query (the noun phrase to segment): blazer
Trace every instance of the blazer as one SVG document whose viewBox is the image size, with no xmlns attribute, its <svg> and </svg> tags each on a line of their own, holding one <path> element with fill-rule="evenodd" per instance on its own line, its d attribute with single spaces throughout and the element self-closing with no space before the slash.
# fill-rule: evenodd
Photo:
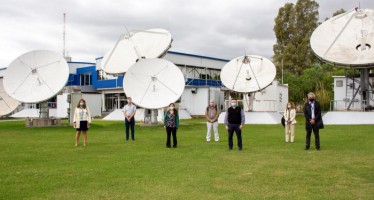
<svg viewBox="0 0 374 200">
<path fill-rule="evenodd" d="M 79 110 L 80 110 L 79 108 L 75 108 L 74 116 L 73 118 L 73 122 L 77 122 L 76 123 L 74 128 L 80 128 L 80 123 Z M 88 107 L 85 107 L 87 108 L 82 110 L 85 112 L 85 113 L 87 117 L 86 121 L 87 121 L 89 125 L 91 122 L 91 115 Z"/>
<path fill-rule="evenodd" d="M 319 102 L 315 101 L 314 104 L 314 109 L 315 119 L 316 127 L 319 129 L 325 128 L 324 127 L 321 114 L 321 110 Z M 312 120 L 311 111 L 311 106 L 308 101 L 304 106 L 304 114 L 306 121 L 306 129 L 308 130 L 312 130 L 312 126 L 310 122 L 311 118 Z"/>
<path fill-rule="evenodd" d="M 295 124 L 297 123 L 295 119 L 296 115 L 296 109 L 289 109 L 291 110 L 285 109 L 284 113 L 284 117 L 286 121 L 287 122 L 289 115 L 290 117 L 291 124 Z"/>
</svg>

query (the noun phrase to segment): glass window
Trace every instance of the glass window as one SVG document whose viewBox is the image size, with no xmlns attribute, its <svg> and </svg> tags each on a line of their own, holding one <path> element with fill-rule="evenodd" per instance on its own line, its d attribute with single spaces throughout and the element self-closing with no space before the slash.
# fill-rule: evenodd
<svg viewBox="0 0 374 200">
<path fill-rule="evenodd" d="M 92 75 L 90 74 L 81 74 L 80 77 L 80 84 L 81 86 L 88 85 L 92 85 Z"/>
</svg>

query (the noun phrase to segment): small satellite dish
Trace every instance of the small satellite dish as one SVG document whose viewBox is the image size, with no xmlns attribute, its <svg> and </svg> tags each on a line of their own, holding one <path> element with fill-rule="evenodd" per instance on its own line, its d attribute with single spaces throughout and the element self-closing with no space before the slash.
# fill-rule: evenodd
<svg viewBox="0 0 374 200">
<path fill-rule="evenodd" d="M 65 86 L 68 80 L 69 72 L 69 68 L 67 63 L 63 57 L 54 52 L 45 50 L 34 50 L 36 51 L 31 51 L 24 54 L 15 59 L 7 68 L 4 78 L 4 89 L 11 97 L 21 102 L 30 103 L 36 103 L 45 101 L 54 96 Z"/>
<path fill-rule="evenodd" d="M 275 77 L 276 73 L 276 69 L 273 63 L 265 57 L 253 55 L 248 55 L 233 59 L 224 66 L 220 74 L 221 80 L 226 87 L 234 91 L 246 93 L 258 91 L 266 87 L 271 84 Z"/>
<path fill-rule="evenodd" d="M 140 59 L 149 58 L 159 58 L 165 55 L 168 49 L 171 47 L 172 39 L 170 32 L 166 30 L 162 29 L 150 29 L 145 31 L 132 31 L 120 37 L 115 46 L 108 51 L 103 58 L 102 63 L 102 68 L 106 73 L 111 74 L 115 74 L 124 73 L 134 64 Z"/>
<path fill-rule="evenodd" d="M 313 33 L 310 40 L 311 47 L 315 54 L 322 59 L 328 62 L 344 66 L 348 65 L 352 67 L 356 67 L 360 68 L 367 66 L 371 67 L 374 63 L 374 10 L 364 9 L 366 10 L 357 9 L 353 9 L 344 13 L 331 18 L 319 25 Z"/>
<path fill-rule="evenodd" d="M 16 100 L 10 97 L 5 91 L 3 85 L 3 80 L 4 79 L 0 78 L 0 116 L 6 115 L 12 112 L 17 108 L 20 103 Z"/>
<path fill-rule="evenodd" d="M 145 108 L 152 109 L 162 108 L 169 105 L 169 104 L 178 100 L 184 91 L 185 83 L 184 77 L 179 68 L 169 61 L 156 58 L 150 59 L 142 59 L 132 66 L 125 75 L 123 81 L 123 89 L 127 96 L 131 97 L 133 102 L 137 105 Z"/>
</svg>

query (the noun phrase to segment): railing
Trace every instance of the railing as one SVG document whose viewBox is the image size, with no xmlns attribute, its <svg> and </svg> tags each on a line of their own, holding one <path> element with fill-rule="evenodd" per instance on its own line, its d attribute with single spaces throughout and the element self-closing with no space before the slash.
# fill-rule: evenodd
<svg viewBox="0 0 374 200">
<path fill-rule="evenodd" d="M 277 111 L 277 101 L 275 100 L 253 100 L 251 103 L 250 100 L 237 100 L 237 104 L 245 110 L 243 111 L 258 111 L 262 112 Z M 226 111 L 231 105 L 231 100 L 225 100 L 224 107 Z"/>
<path fill-rule="evenodd" d="M 23 103 L 25 104 L 21 104 L 20 107 L 22 109 L 37 109 L 41 106 L 36 103 Z M 57 102 L 48 102 L 48 108 L 57 108 Z"/>
<path fill-rule="evenodd" d="M 351 104 L 351 105 L 349 109 L 351 111 L 365 111 L 371 109 L 373 109 L 374 101 L 372 100 L 358 100 L 356 99 L 352 102 L 348 99 L 344 100 L 331 100 L 330 103 L 330 111 L 348 111 L 348 107 Z M 368 105 L 368 107 L 364 107 L 364 105 Z"/>
</svg>

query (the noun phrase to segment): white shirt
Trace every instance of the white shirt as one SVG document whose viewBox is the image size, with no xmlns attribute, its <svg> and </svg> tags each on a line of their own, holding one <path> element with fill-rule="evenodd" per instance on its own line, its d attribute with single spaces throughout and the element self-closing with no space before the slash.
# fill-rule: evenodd
<svg viewBox="0 0 374 200">
<path fill-rule="evenodd" d="M 122 112 L 123 112 L 127 115 L 125 116 L 130 116 L 134 113 L 136 112 L 136 107 L 132 102 L 131 104 L 127 104 L 123 107 Z"/>
<path fill-rule="evenodd" d="M 311 118 L 314 119 L 315 119 L 314 106 L 315 106 L 314 102 L 309 104 L 311 105 Z"/>
</svg>

